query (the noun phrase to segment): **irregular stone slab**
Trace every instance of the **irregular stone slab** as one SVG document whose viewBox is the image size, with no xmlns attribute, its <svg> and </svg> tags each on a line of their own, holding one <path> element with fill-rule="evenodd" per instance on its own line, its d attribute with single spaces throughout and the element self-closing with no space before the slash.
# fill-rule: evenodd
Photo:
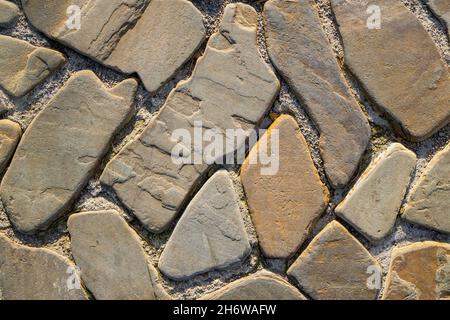
<svg viewBox="0 0 450 320">
<path fill-rule="evenodd" d="M 13 3 L 9 1 L 1 0 L 0 1 L 0 27 L 8 27 L 15 23 L 17 20 L 20 14 L 20 9 Z"/>
<path fill-rule="evenodd" d="M 450 144 L 444 150 L 440 152 L 432 159 L 415 186 L 411 192 L 411 196 L 406 205 L 404 213 L 402 217 L 411 222 L 442 232 L 450 233 Z"/>
<path fill-rule="evenodd" d="M 402 145 L 398 143 L 394 143 L 374 161 L 367 169 L 343 201 L 339 204 L 335 210 L 336 214 L 350 224 L 372 242 L 378 243 L 391 232 L 394 225 L 411 179 L 411 175 L 415 167 L 417 159 L 415 154 L 407 149 Z"/>
<path fill-rule="evenodd" d="M 450 80 L 448 68 L 442 59 L 432 39 L 420 22 L 408 8 L 399 0 L 380 0 L 375 3 L 381 11 L 381 21 L 380 30 L 367 27 L 378 27 L 369 20 L 373 17 L 376 21 L 376 9 L 372 15 L 367 14 L 368 5 L 363 5 L 358 1 L 332 0 L 332 5 L 343 40 L 345 56 L 345 62 L 349 69 L 361 82 L 368 94 L 384 113 L 388 114 L 399 133 L 412 140 L 423 140 L 429 137 L 449 122 L 450 116 Z"/>
<path fill-rule="evenodd" d="M 429 242 L 422 242 L 394 249 L 391 258 L 391 263 L 383 296 L 384 300 L 427 300 L 450 299 L 450 245 L 445 243 Z"/>
<path fill-rule="evenodd" d="M 2 174 L 12 157 L 19 141 L 22 135 L 22 130 L 19 124 L 9 120 L 0 120 L 0 174 Z"/>
<path fill-rule="evenodd" d="M 215 292 L 214 292 L 203 297 L 199 300 L 280 300 L 307 300 L 296 288 L 279 276 L 267 271 L 262 271 L 255 274 L 236 281 Z"/>
<path fill-rule="evenodd" d="M 323 300 L 372 300 L 376 298 L 377 294 L 377 289 L 369 289 L 368 282 L 370 275 L 367 271 L 372 269 L 381 270 L 381 266 L 377 262 L 357 239 L 352 236 L 342 225 L 333 220 L 320 234 L 316 236 L 308 247 L 300 256 L 288 270 L 288 275 L 294 277 L 298 282 L 302 290 L 314 299 Z"/>
<path fill-rule="evenodd" d="M 115 134 L 131 116 L 133 109 L 132 105 L 137 85 L 136 80 L 127 80 L 110 89 L 106 88 L 100 80 L 91 71 L 81 71 L 72 76 L 65 85 L 31 123 L 19 145 L 11 164 L 1 184 L 0 194 L 12 223 L 20 232 L 31 233 L 44 228 L 65 213 L 91 177 L 106 153 Z"/>
<path fill-rule="evenodd" d="M 10 37 L 0 35 L 0 86 L 10 95 L 14 97 L 21 97 L 30 91 L 49 76 L 53 72 L 62 66 L 66 61 L 64 56 L 60 53 L 50 49 L 34 46 L 25 41 L 20 40 Z"/>
<path fill-rule="evenodd" d="M 432 11 L 442 22 L 446 27 L 449 35 L 450 35 L 450 1 L 448 0 L 425 0 L 425 1 L 428 5 Z"/>
<path fill-rule="evenodd" d="M 0 300 L 85 300 L 86 296 L 80 284 L 78 271 L 74 265 L 67 259 L 50 250 L 41 248 L 37 249 L 18 245 L 10 241 L 6 236 L 0 235 Z"/>
<path fill-rule="evenodd" d="M 265 3 L 264 10 L 268 51 L 271 59 L 277 69 L 288 83 L 302 102 L 320 132 L 320 149 L 324 162 L 325 170 L 331 184 L 339 188 L 345 186 L 354 175 L 370 138 L 370 128 L 364 114 L 349 91 L 322 27 L 316 10 L 310 0 L 272 0 Z"/>
<path fill-rule="evenodd" d="M 160 258 L 159 269 L 168 277 L 175 280 L 185 280 L 197 275 L 210 271 L 223 269 L 246 258 L 249 254 L 251 249 L 240 211 L 239 202 L 233 183 L 228 173 L 223 170 L 213 175 L 190 203 L 177 225 Z"/>
<path fill-rule="evenodd" d="M 97 300 L 156 300 L 157 297 L 151 274 L 155 274 L 156 270 L 148 262 L 141 244 L 139 236 L 130 228 L 122 217 L 115 211 L 101 211 L 97 212 L 89 212 L 72 215 L 67 222 L 71 238 L 72 251 L 77 265 L 81 270 L 82 278 L 87 287 Z"/>
<path fill-rule="evenodd" d="M 197 182 L 206 173 L 208 165 L 203 161 L 198 162 L 190 161 L 196 165 L 177 163 L 172 160 L 172 152 L 181 142 L 171 136 L 182 129 L 194 140 L 194 130 L 195 122 L 200 123 L 205 128 L 211 128 L 226 141 L 225 131 L 235 129 L 249 130 L 255 127 L 270 107 L 279 91 L 279 82 L 272 70 L 262 59 L 258 50 L 256 38 L 257 26 L 257 14 L 250 6 L 241 4 L 231 4 L 226 7 L 222 23 L 218 32 L 211 37 L 204 55 L 198 62 L 191 78 L 178 84 L 169 96 L 165 104 L 157 116 L 144 131 L 139 138 L 128 145 L 108 164 L 101 178 L 102 183 L 112 187 L 120 199 L 142 222 L 152 232 L 162 232 L 167 228 L 176 216 L 180 208 L 195 187 Z M 184 156 L 194 158 L 193 154 L 198 153 L 191 144 L 183 140 Z M 218 152 L 215 159 L 221 159 L 223 152 Z M 242 143 L 234 146 L 240 148 Z"/>
<path fill-rule="evenodd" d="M 148 91 L 155 92 L 166 82 L 171 79 L 178 70 L 195 52 L 205 39 L 206 31 L 203 24 L 202 15 L 190 1 L 184 0 L 112 0 L 106 1 L 74 0 L 22 0 L 24 12 L 32 24 L 48 36 L 103 64 L 128 74 L 137 72 Z M 76 11 L 71 12 L 71 16 L 66 14 L 67 9 L 73 5 L 78 6 L 81 18 L 80 30 L 74 27 Z"/>
<path fill-rule="evenodd" d="M 255 226 L 262 251 L 265 256 L 272 258 L 288 258 L 295 254 L 308 236 L 311 228 L 326 208 L 329 198 L 328 190 L 322 183 L 310 154 L 307 143 L 301 132 L 297 122 L 291 116 L 281 115 L 272 125 L 264 138 L 252 149 L 241 170 L 241 178 L 248 201 L 251 216 Z M 263 143 L 271 143 L 271 139 L 266 136 L 271 136 L 276 132 L 279 136 L 279 169 L 274 175 L 265 175 L 262 171 L 263 164 L 259 160 L 257 164 L 252 164 L 251 159 L 256 159 Z"/>
</svg>

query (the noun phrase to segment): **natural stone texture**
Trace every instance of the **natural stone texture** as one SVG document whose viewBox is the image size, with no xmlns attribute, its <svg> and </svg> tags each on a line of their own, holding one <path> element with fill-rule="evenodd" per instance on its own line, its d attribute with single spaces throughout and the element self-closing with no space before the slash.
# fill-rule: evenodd
<svg viewBox="0 0 450 320">
<path fill-rule="evenodd" d="M 159 267 L 162 273 L 174 280 L 185 280 L 197 275 L 210 271 L 223 269 L 242 260 L 249 255 L 251 249 L 240 211 L 239 202 L 233 183 L 228 173 L 223 170 L 213 175 L 190 203 L 177 225 L 160 258 Z"/>
<path fill-rule="evenodd" d="M 21 97 L 30 91 L 50 75 L 54 71 L 60 67 L 66 61 L 64 57 L 61 53 L 50 49 L 34 46 L 25 41 L 20 40 L 10 37 L 0 35 L 0 85 L 6 92 L 14 97 Z"/>
<path fill-rule="evenodd" d="M 411 192 L 411 196 L 406 205 L 403 217 L 407 220 L 438 231 L 450 233 L 450 145 L 447 145 L 445 149 L 437 154 L 431 161 L 416 184 Z"/>
<path fill-rule="evenodd" d="M 288 270 L 288 275 L 293 276 L 298 282 L 302 290 L 314 299 L 325 300 L 371 300 L 376 298 L 377 294 L 376 290 L 369 289 L 367 283 L 370 276 L 367 272 L 370 267 L 382 270 L 377 262 L 357 239 L 352 236 L 342 225 L 335 221 L 333 221 L 317 236 Z"/>
<path fill-rule="evenodd" d="M 361 5 L 360 1 L 331 0 L 332 5 L 343 40 L 345 56 L 345 62 L 350 70 L 361 82 L 367 92 L 384 113 L 388 114 L 400 133 L 413 140 L 422 140 L 429 137 L 449 122 L 450 116 L 450 78 L 448 68 L 442 59 L 432 39 L 423 26 L 410 10 L 399 0 L 379 0 L 375 3 L 381 10 L 381 29 L 368 29 L 367 21 L 371 17 L 367 13 L 367 5 Z"/>
<path fill-rule="evenodd" d="M 137 72 L 150 92 L 154 92 L 172 77 L 177 71 L 195 52 L 204 40 L 206 35 L 201 14 L 189 0 L 112 0 L 106 1 L 74 0 L 22 0 L 25 14 L 33 25 L 50 37 L 63 43 L 99 62 L 129 74 Z M 66 13 L 68 7 L 77 4 L 81 10 L 81 20 L 80 29 L 72 30 L 65 24 L 72 21 Z"/>
<path fill-rule="evenodd" d="M 20 9 L 13 3 L 9 1 L 1 0 L 0 1 L 0 27 L 8 27 L 15 23 L 17 20 L 20 14 Z"/>
<path fill-rule="evenodd" d="M 264 175 L 262 171 L 263 163 L 252 164 L 250 159 L 256 159 L 262 143 L 271 143 L 271 138 L 263 139 L 252 149 L 241 170 L 241 177 L 247 198 L 250 211 L 258 236 L 259 242 L 264 255 L 271 258 L 288 258 L 295 254 L 308 236 L 311 228 L 326 208 L 329 197 L 328 191 L 321 181 L 310 154 L 307 143 L 301 132 L 297 122 L 290 116 L 282 115 L 272 124 L 265 136 L 271 136 L 275 130 L 279 135 L 279 171 L 273 175 Z"/>
<path fill-rule="evenodd" d="M 337 215 L 348 222 L 368 239 L 373 242 L 379 242 L 391 232 L 394 225 L 411 179 L 411 175 L 415 167 L 417 158 L 415 154 L 407 149 L 402 145 L 398 143 L 394 143 L 374 161 L 367 169 L 343 201 L 335 210 Z"/>
<path fill-rule="evenodd" d="M 253 129 L 271 106 L 279 90 L 279 82 L 270 67 L 263 61 L 258 50 L 256 38 L 257 26 L 257 15 L 254 9 L 245 4 L 229 4 L 225 10 L 223 20 L 218 32 L 211 37 L 204 55 L 198 62 L 191 78 L 178 84 L 169 96 L 164 106 L 156 117 L 144 131 L 139 138 L 127 145 L 107 166 L 101 178 L 103 183 L 113 187 L 119 198 L 142 222 L 152 232 L 162 232 L 170 225 L 197 182 L 207 171 L 207 164 L 176 164 L 171 158 L 172 149 L 180 143 L 171 136 L 175 130 L 186 129 L 194 137 L 194 122 L 201 121 L 204 128 L 214 128 L 226 142 L 225 129 Z M 187 153 L 194 154 L 193 146 L 186 143 Z M 216 158 L 220 159 L 223 154 L 218 153 Z"/>
<path fill-rule="evenodd" d="M 446 27 L 449 35 L 450 35 L 450 0 L 425 0 L 425 1 L 429 6 L 432 11 L 442 22 Z"/>
<path fill-rule="evenodd" d="M 365 116 L 350 93 L 322 27 L 316 10 L 311 0 L 272 0 L 265 3 L 264 12 L 268 50 L 271 60 L 302 102 L 320 132 L 320 139 L 319 144 L 324 163 L 325 170 L 331 184 L 336 187 L 343 187 L 349 182 L 355 173 L 370 138 L 370 129 Z"/>
<path fill-rule="evenodd" d="M 267 271 L 261 271 L 255 274 L 236 281 L 215 292 L 214 292 L 203 297 L 199 300 L 282 300 L 307 300 L 296 288 L 279 276 Z"/>
<path fill-rule="evenodd" d="M 0 234 L 0 300 L 85 300 L 86 296 L 82 288 L 74 288 L 70 285 L 73 284 L 71 277 L 78 277 L 75 266 L 67 259 L 47 249 L 28 248 L 14 243 L 4 236 Z"/>
<path fill-rule="evenodd" d="M 72 251 L 77 265 L 81 270 L 82 278 L 87 287 L 97 300 L 122 300 L 127 299 L 138 300 L 156 300 L 157 296 L 152 277 L 156 272 L 147 260 L 138 235 L 130 228 L 122 217 L 115 211 L 101 211 L 97 212 L 89 212 L 72 215 L 67 222 L 71 238 Z"/>
<path fill-rule="evenodd" d="M 450 299 L 450 245 L 445 243 L 429 242 L 421 242 L 399 248 L 393 250 L 389 272 L 383 297 L 386 300 L 423 300 Z"/>
<path fill-rule="evenodd" d="M 31 233 L 46 227 L 65 212 L 93 174 L 109 147 L 114 135 L 130 117 L 133 110 L 132 105 L 137 85 L 136 80 L 127 80 L 110 89 L 106 88 L 100 80 L 91 71 L 81 71 L 72 76 L 65 85 L 31 123 L 24 135 L 0 187 L 0 194 L 12 223 L 20 232 Z"/>
<path fill-rule="evenodd" d="M 0 174 L 2 174 L 12 157 L 22 134 L 22 131 L 20 125 L 12 121 L 4 119 L 6 120 L 0 120 Z"/>
</svg>

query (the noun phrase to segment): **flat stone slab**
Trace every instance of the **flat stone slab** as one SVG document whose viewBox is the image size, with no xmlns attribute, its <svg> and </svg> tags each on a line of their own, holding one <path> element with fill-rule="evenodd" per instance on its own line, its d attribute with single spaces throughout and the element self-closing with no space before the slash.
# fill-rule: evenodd
<svg viewBox="0 0 450 320">
<path fill-rule="evenodd" d="M 19 232 L 31 233 L 44 228 L 65 213 L 91 177 L 109 148 L 111 141 L 115 134 L 129 119 L 133 110 L 132 104 L 137 86 L 136 80 L 127 80 L 110 89 L 106 88 L 102 82 L 91 71 L 81 71 L 72 76 L 64 86 L 38 115 L 26 131 L 18 147 L 11 164 L 1 184 L 0 194 L 11 221 Z"/>
<path fill-rule="evenodd" d="M 447 29 L 448 34 L 450 35 L 450 1 L 448 0 L 425 0 L 425 1 L 437 18 L 441 20 L 444 25 Z"/>
<path fill-rule="evenodd" d="M 212 128 L 226 142 L 226 130 L 242 129 L 246 135 L 246 131 L 255 128 L 271 106 L 279 90 L 280 85 L 276 76 L 260 55 L 256 42 L 257 22 L 257 15 L 254 9 L 245 4 L 231 4 L 226 7 L 222 23 L 217 33 L 213 35 L 209 41 L 204 55 L 199 59 L 191 77 L 187 80 L 180 82 L 170 95 L 159 113 L 137 139 L 126 146 L 107 166 L 101 178 L 104 184 L 112 187 L 123 204 L 152 232 L 161 232 L 167 229 L 200 179 L 207 171 L 208 166 L 204 160 L 192 161 L 199 152 L 191 143 L 172 136 L 181 130 L 194 141 L 194 131 L 195 123 L 202 123 L 195 130 Z M 190 159 L 187 164 L 173 161 L 172 152 L 181 142 L 184 147 L 183 156 Z M 221 159 L 224 153 L 219 151 L 214 159 Z M 234 146 L 240 149 L 242 142 Z"/>
<path fill-rule="evenodd" d="M 261 250 L 266 257 L 275 258 L 288 258 L 295 254 L 308 236 L 316 221 L 325 210 L 329 199 L 329 192 L 321 181 L 305 140 L 295 119 L 287 115 L 281 115 L 272 125 L 264 138 L 253 147 L 241 170 L 241 178 L 247 198 L 251 216 L 257 232 Z M 253 165 L 251 159 L 257 159 L 259 150 L 270 147 L 271 137 L 275 134 L 279 135 L 278 170 L 272 174 L 265 174 L 262 169 L 266 166 L 260 161 Z M 261 145 L 267 142 L 267 147 Z"/>
<path fill-rule="evenodd" d="M 22 130 L 19 124 L 9 120 L 5 119 L 0 121 L 0 174 L 2 174 L 8 165 L 13 155 L 19 141 L 22 135 Z"/>
<path fill-rule="evenodd" d="M 352 236 L 342 225 L 335 221 L 333 221 L 321 232 L 316 236 L 307 248 L 293 264 L 288 271 L 288 275 L 294 277 L 300 285 L 301 290 L 308 294 L 311 298 L 319 300 L 374 300 L 377 296 L 377 290 L 369 288 L 368 281 L 370 275 L 367 271 L 372 269 L 381 270 L 380 266 L 377 262 L 357 239 Z"/>
<path fill-rule="evenodd" d="M 339 204 L 335 210 L 336 214 L 350 224 L 367 238 L 371 241 L 376 243 L 382 240 L 391 232 L 393 228 L 408 187 L 410 183 L 412 174 L 416 164 L 417 159 L 415 154 L 407 149 L 402 145 L 398 143 L 394 143 L 376 159 L 370 165 L 343 201 Z"/>
<path fill-rule="evenodd" d="M 441 232 L 450 233 L 450 145 L 448 145 L 433 158 L 412 190 L 402 217 L 409 221 Z"/>
<path fill-rule="evenodd" d="M 358 1 L 331 0 L 332 5 L 343 40 L 345 56 L 345 62 L 350 71 L 359 79 L 365 90 L 382 112 L 388 115 L 393 121 L 394 126 L 400 134 L 411 140 L 420 141 L 429 137 L 449 122 L 450 118 L 450 78 L 448 67 L 442 59 L 432 39 L 420 22 L 408 8 L 399 0 L 380 0 L 375 3 L 381 11 L 381 22 L 380 29 L 376 29 L 376 24 L 372 25 L 368 22 L 371 16 L 367 14 L 368 5 L 363 5 Z M 376 21 L 376 10 L 374 16 Z"/>
<path fill-rule="evenodd" d="M 370 128 L 364 114 L 350 93 L 323 29 L 316 10 L 309 0 L 292 1 L 288 0 L 271 0 L 265 3 L 264 12 L 268 52 L 272 61 L 277 69 L 292 88 L 320 132 L 320 139 L 319 143 L 326 173 L 332 185 L 339 188 L 345 186 L 353 177 L 370 138 Z"/>
<path fill-rule="evenodd" d="M 14 97 L 21 97 L 30 91 L 48 77 L 52 73 L 63 65 L 66 61 L 64 56 L 60 53 L 54 50 L 34 46 L 25 41 L 6 36 L 0 35 L 0 86 L 10 95 Z"/>
<path fill-rule="evenodd" d="M 165 83 L 172 78 L 177 71 L 195 52 L 205 39 L 206 33 L 203 23 L 203 16 L 189 0 L 112 0 L 106 1 L 74 0 L 61 0 L 57 1 L 49 0 L 22 0 L 23 9 L 32 25 L 50 37 L 105 65 L 109 66 L 128 74 L 137 72 L 147 89 L 152 92 L 156 91 Z M 66 13 L 69 7 L 78 5 L 80 16 L 79 30 L 76 26 L 76 11 L 72 11 L 70 15 Z"/>
<path fill-rule="evenodd" d="M 0 27 L 8 27 L 15 23 L 17 20 L 20 14 L 20 9 L 13 3 L 9 1 L 1 0 L 0 1 Z"/>
<path fill-rule="evenodd" d="M 78 271 L 70 261 L 62 256 L 50 250 L 41 248 L 37 249 L 15 244 L 5 236 L 0 234 L 0 300 L 86 300 L 85 293 L 80 284 Z"/>
<path fill-rule="evenodd" d="M 257 273 L 235 281 L 221 289 L 203 297 L 199 300 L 229 300 L 233 301 L 244 300 L 306 300 L 306 298 L 292 285 L 281 277 L 273 273 L 266 271 L 261 271 Z"/>
<path fill-rule="evenodd" d="M 446 243 L 428 242 L 422 242 L 394 249 L 392 254 L 390 267 L 383 296 L 384 300 L 435 300 L 442 299 L 446 300 L 450 299 L 450 245 Z"/>
<path fill-rule="evenodd" d="M 175 280 L 185 280 L 209 271 L 223 269 L 246 258 L 250 253 L 251 249 L 239 206 L 239 199 L 229 174 L 222 170 L 212 176 L 190 203 L 174 230 L 160 258 L 158 267 L 164 275 Z"/>
<path fill-rule="evenodd" d="M 115 211 L 100 211 L 75 214 L 68 219 L 68 226 L 71 237 L 72 251 L 77 265 L 81 270 L 81 275 L 86 286 L 97 300 L 156 300 L 158 290 L 154 290 L 154 284 L 151 275 L 157 273 L 149 262 L 142 247 L 140 237 L 127 224 L 123 218 Z"/>
</svg>

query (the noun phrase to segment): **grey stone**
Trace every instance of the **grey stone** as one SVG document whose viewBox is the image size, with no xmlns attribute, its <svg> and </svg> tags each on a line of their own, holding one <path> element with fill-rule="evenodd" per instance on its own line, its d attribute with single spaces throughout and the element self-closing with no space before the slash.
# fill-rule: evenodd
<svg viewBox="0 0 450 320">
<path fill-rule="evenodd" d="M 8 27 L 15 23 L 17 20 L 20 14 L 20 9 L 13 3 L 9 1 L 1 0 L 0 1 L 0 27 Z"/>
<path fill-rule="evenodd" d="M 12 121 L 4 119 L 5 120 L 0 120 L 0 174 L 2 174 L 9 163 L 13 155 L 19 141 L 22 135 L 22 131 L 20 125 Z"/>
<path fill-rule="evenodd" d="M 18 147 L 11 164 L 1 184 L 0 194 L 12 223 L 20 232 L 31 233 L 44 228 L 67 211 L 72 203 L 92 176 L 106 153 L 114 135 L 131 116 L 133 109 L 132 105 L 137 85 L 135 80 L 126 80 L 109 90 L 91 71 L 81 71 L 72 76 L 65 85 L 37 116 L 26 131 Z"/>
<path fill-rule="evenodd" d="M 425 0 L 425 1 L 429 6 L 432 11 L 442 22 L 446 27 L 447 29 L 448 34 L 450 35 L 450 0 Z"/>
<path fill-rule="evenodd" d="M 226 171 L 220 171 L 212 176 L 190 203 L 174 230 L 160 258 L 159 268 L 164 275 L 175 280 L 185 280 L 199 274 L 214 270 L 219 270 L 241 261 L 249 255 L 251 249 L 240 211 L 239 202 L 232 180 Z"/>
</svg>

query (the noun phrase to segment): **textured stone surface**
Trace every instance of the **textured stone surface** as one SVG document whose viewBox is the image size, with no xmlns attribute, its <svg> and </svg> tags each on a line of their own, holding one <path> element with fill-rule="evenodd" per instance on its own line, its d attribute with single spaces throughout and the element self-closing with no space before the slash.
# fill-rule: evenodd
<svg viewBox="0 0 450 320">
<path fill-rule="evenodd" d="M 123 218 L 115 211 L 101 211 L 97 212 L 89 212 L 72 215 L 69 219 L 68 226 L 71 237 L 72 251 L 77 265 L 81 270 L 82 278 L 87 287 L 97 300 L 153 300 L 157 299 L 151 274 L 155 274 L 156 270 L 148 262 L 138 236 L 127 224 Z"/>
<path fill-rule="evenodd" d="M 6 92 L 14 97 L 20 97 L 26 94 L 50 75 L 54 71 L 60 67 L 65 61 L 64 56 L 60 53 L 50 49 L 34 46 L 25 41 L 6 36 L 0 35 L 0 85 Z"/>
<path fill-rule="evenodd" d="M 75 266 L 65 258 L 47 249 L 42 249 L 30 248 L 12 243 L 6 236 L 0 235 L 0 300 L 82 300 L 86 299 L 83 289 L 70 286 L 73 282 L 71 277 L 78 277 Z"/>
<path fill-rule="evenodd" d="M 398 143 L 394 143 L 376 159 L 371 164 L 343 201 L 335 210 L 337 215 L 345 220 L 372 242 L 379 242 L 391 232 L 396 220 L 408 186 L 411 180 L 411 176 L 416 164 L 416 155 Z"/>
<path fill-rule="evenodd" d="M 383 299 L 390 300 L 423 300 L 450 299 L 450 245 L 445 243 L 429 242 L 422 242 L 395 249 L 392 254 L 392 258 Z"/>
<path fill-rule="evenodd" d="M 65 85 L 31 123 L 24 135 L 0 187 L 0 194 L 12 222 L 19 231 L 29 233 L 46 227 L 66 211 L 92 175 L 109 147 L 110 142 L 116 132 L 129 118 L 133 109 L 132 104 L 137 84 L 135 80 L 127 80 L 110 89 L 106 88 L 100 80 L 90 71 L 81 71 L 72 76 Z"/>
<path fill-rule="evenodd" d="M 151 0 L 128 0 L 91 1 L 87 0 L 62 0 L 58 1 L 50 0 L 22 0 L 25 13 L 32 24 L 47 35 L 104 64 L 115 68 L 128 74 L 137 72 L 150 92 L 154 92 L 173 76 L 176 72 L 197 50 L 205 38 L 206 33 L 204 28 L 201 14 L 189 0 Z M 78 5 L 81 10 L 81 20 L 80 29 L 69 29 L 66 23 L 72 21 L 66 13 L 67 8 L 72 5 Z"/>
<path fill-rule="evenodd" d="M 445 149 L 440 152 L 433 158 L 415 186 L 411 192 L 411 196 L 406 205 L 403 217 L 407 220 L 438 231 L 450 233 L 450 145 L 447 145 Z"/>
<path fill-rule="evenodd" d="M 279 276 L 267 271 L 261 271 L 255 274 L 238 280 L 217 291 L 202 297 L 202 300 L 281 300 L 307 300 L 296 288 Z"/>
<path fill-rule="evenodd" d="M 191 77 L 186 81 L 181 82 L 171 93 L 162 109 L 140 136 L 124 148 L 107 166 L 101 178 L 103 183 L 112 187 L 120 199 L 141 221 L 150 231 L 159 232 L 165 230 L 176 216 L 180 208 L 198 180 L 205 172 L 208 166 L 204 163 L 195 165 L 177 164 L 171 160 L 172 150 L 179 142 L 171 136 L 175 130 L 187 129 L 193 138 L 194 122 L 201 121 L 204 128 L 214 128 L 223 136 L 226 129 L 241 129 L 246 130 L 254 128 L 271 106 L 275 97 L 279 90 L 279 82 L 273 72 L 260 56 L 256 43 L 257 17 L 255 10 L 247 5 L 239 4 L 231 4 L 226 7 L 221 25 L 218 32 L 212 36 L 208 43 L 204 56 L 200 58 Z M 186 145 L 189 151 L 194 154 L 192 145 Z M 218 154 L 217 159 L 224 155 Z"/>
<path fill-rule="evenodd" d="M 428 137 L 447 124 L 450 118 L 450 79 L 447 65 L 443 61 L 430 36 L 417 18 L 405 6 L 400 0 L 380 0 L 375 4 L 381 8 L 381 29 L 371 29 L 367 27 L 368 15 L 366 6 L 357 1 L 331 0 L 343 40 L 345 56 L 345 62 L 350 70 L 361 82 L 368 93 L 377 105 L 392 118 L 395 127 L 408 138 L 414 140 L 422 140 Z"/>
<path fill-rule="evenodd" d="M 20 125 L 12 121 L 4 119 L 5 120 L 0 120 L 0 174 L 2 174 L 12 157 L 22 134 L 22 131 Z"/>
<path fill-rule="evenodd" d="M 12 25 L 18 18 L 20 14 L 20 11 L 18 7 L 13 3 L 9 1 L 1 0 L 0 1 L 0 27 L 8 27 Z"/>
<path fill-rule="evenodd" d="M 432 11 L 442 22 L 445 25 L 447 29 L 448 34 L 450 35 L 450 0 L 425 0 L 425 1 L 429 6 Z"/>
<path fill-rule="evenodd" d="M 251 215 L 257 232 L 260 245 L 264 255 L 271 258 L 287 258 L 296 253 L 308 235 L 315 222 L 325 210 L 329 196 L 328 191 L 320 180 L 318 173 L 311 158 L 307 144 L 296 121 L 291 116 L 283 115 L 274 122 L 266 134 L 270 137 L 275 131 L 279 136 L 279 171 L 274 175 L 264 175 L 261 170 L 263 166 L 260 160 L 257 164 L 252 164 L 250 159 L 256 158 L 262 143 L 271 143 L 271 139 L 263 139 L 252 149 L 241 170 L 241 176 Z"/>
<path fill-rule="evenodd" d="M 316 10 L 310 0 L 272 0 L 265 3 L 264 11 L 268 51 L 271 59 L 277 69 L 285 79 L 305 106 L 308 113 L 317 126 L 320 133 L 320 139 L 319 144 L 324 163 L 325 170 L 331 184 L 338 187 L 345 186 L 354 175 L 370 138 L 370 128 L 364 115 L 349 91 L 322 27 Z"/>
<path fill-rule="evenodd" d="M 159 263 L 159 268 L 164 275 L 176 280 L 184 280 L 199 274 L 214 270 L 223 269 L 247 257 L 251 249 L 241 214 L 237 195 L 229 174 L 222 170 L 212 176 L 190 203 L 177 225 L 162 254 Z"/>
<path fill-rule="evenodd" d="M 314 299 L 339 300 L 370 300 L 375 299 L 377 295 L 377 290 L 369 289 L 367 283 L 370 275 L 366 272 L 372 267 L 382 270 L 378 263 L 363 246 L 358 240 L 351 235 L 342 225 L 335 221 L 333 221 L 320 233 L 316 237 L 289 269 L 288 274 L 297 280 L 302 290 Z"/>
</svg>

